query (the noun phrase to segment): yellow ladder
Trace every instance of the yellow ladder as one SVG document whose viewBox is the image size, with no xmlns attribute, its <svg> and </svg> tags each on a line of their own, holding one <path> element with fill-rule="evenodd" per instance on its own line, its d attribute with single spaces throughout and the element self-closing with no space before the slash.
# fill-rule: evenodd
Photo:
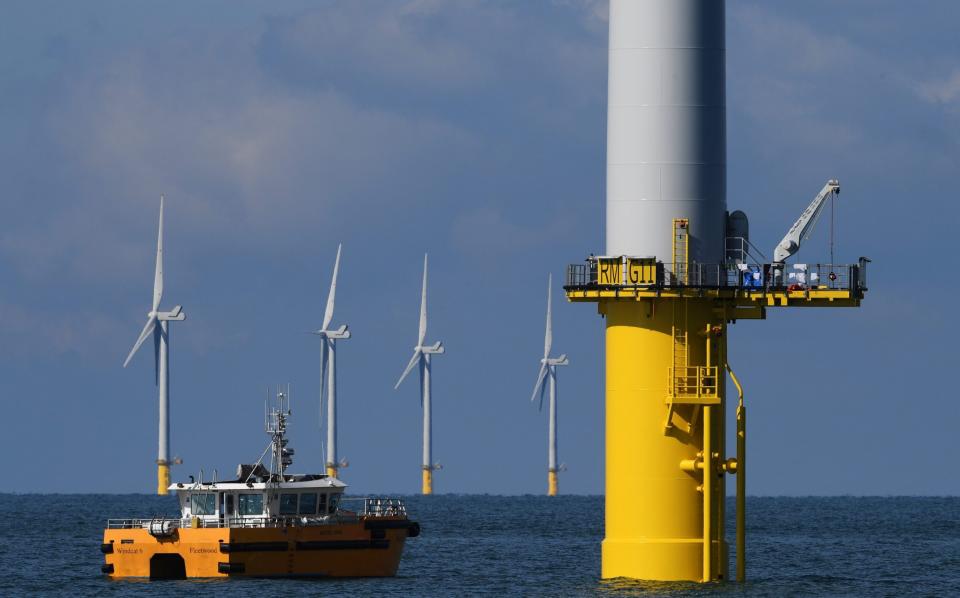
<svg viewBox="0 0 960 598">
<path fill-rule="evenodd" d="M 673 221 L 673 241 L 672 245 L 673 257 L 672 261 L 676 283 L 682 285 L 687 285 L 689 281 L 689 220 L 685 218 L 675 218 Z"/>
<path fill-rule="evenodd" d="M 672 302 L 673 312 L 672 337 L 673 353 L 671 365 L 668 372 L 668 382 L 667 413 L 664 428 L 665 433 L 673 427 L 672 421 L 674 405 L 673 400 L 680 392 L 681 388 L 685 387 L 685 375 L 689 365 L 688 341 L 686 299 L 677 299 Z"/>
</svg>

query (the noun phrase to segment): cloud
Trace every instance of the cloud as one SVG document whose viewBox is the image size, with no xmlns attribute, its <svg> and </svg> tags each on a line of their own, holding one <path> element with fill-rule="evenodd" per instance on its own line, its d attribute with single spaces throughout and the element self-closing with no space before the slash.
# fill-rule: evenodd
<svg viewBox="0 0 960 598">
<path fill-rule="evenodd" d="M 59 311 L 49 311 L 27 308 L 10 302 L 0 302 L 0 337 L 3 341 L 0 345 L 0 356 L 7 358 L 30 358 L 40 356 L 47 360 L 65 356 L 95 359 L 102 357 L 102 346 L 116 346 L 112 343 L 124 332 L 118 319 L 83 306 Z"/>
<path fill-rule="evenodd" d="M 23 275 L 41 280 L 59 273 L 95 281 L 128 276 L 149 254 L 158 195 L 164 193 L 179 225 L 170 234 L 183 234 L 194 248 L 217 243 L 268 252 L 310 234 L 393 225 L 398 211 L 445 200 L 432 190 L 494 152 L 506 129 L 517 139 L 529 133 L 579 137 L 586 134 L 580 114 L 594 110 L 603 96 L 603 40 L 558 18 L 553 26 L 542 20 L 544 11 L 524 5 L 412 0 L 403 2 L 321 4 L 294 15 L 264 16 L 251 27 L 130 40 L 72 57 L 51 85 L 52 93 L 33 128 L 47 160 L 57 160 L 50 172 L 35 174 L 42 203 L 27 198 L 26 189 L 13 189 L 17 226 L 4 226 L 0 251 Z M 572 10 L 595 12 L 588 1 Z M 83 47 L 82 40 L 70 39 L 71 47 Z"/>
<path fill-rule="evenodd" d="M 454 122 L 425 115 L 404 114 L 381 107 L 364 106 L 335 89 L 301 90 L 279 85 L 262 70 L 255 55 L 257 36 L 174 39 L 163 46 L 132 48 L 63 76 L 58 99 L 47 110 L 41 130 L 62 160 L 56 166 L 44 204 L 22 201 L 19 209 L 28 214 L 17 227 L 5 227 L 0 249 L 25 275 L 43 278 L 59 271 L 95 278 L 126 273 L 150 246 L 142 241 L 154 227 L 157 197 L 164 192 L 184 231 L 196 238 L 246 239 L 247 244 L 278 247 L 293 232 L 331 230 L 335 220 L 329 216 L 345 206 L 366 213 L 397 200 L 418 201 L 424 182 L 411 173 L 426 162 L 438 173 L 474 149 L 473 135 Z"/>
<path fill-rule="evenodd" d="M 921 97 L 932 103 L 941 103 L 946 104 L 955 102 L 960 99 L 960 69 L 956 69 L 950 74 L 944 78 L 938 80 L 930 81 L 920 84 L 918 88 Z"/>
<path fill-rule="evenodd" d="M 465 254 L 477 258 L 485 258 L 520 255 L 532 248 L 546 245 L 565 235 L 571 234 L 575 228 L 572 222 L 555 215 L 544 221 L 526 225 L 509 219 L 503 210 L 492 206 L 481 206 L 461 213 L 454 222 L 451 231 L 451 244 Z"/>
<path fill-rule="evenodd" d="M 728 105 L 731 113 L 743 119 L 739 128 L 732 129 L 730 140 L 748 139 L 753 147 L 763 147 L 761 158 L 785 164 L 797 162 L 798 155 L 815 168 L 843 163 L 856 154 L 858 163 L 876 168 L 918 168 L 931 163 L 949 170 L 957 141 L 925 104 L 932 98 L 949 98 L 960 90 L 953 87 L 959 78 L 926 85 L 918 82 L 916 58 L 905 52 L 877 52 L 870 46 L 876 40 L 851 27 L 817 27 L 817 23 L 773 9 L 765 3 L 745 2 L 731 6 L 728 38 L 738 39 L 728 57 Z M 898 16 L 888 11 L 874 18 L 873 28 L 883 28 Z"/>
</svg>

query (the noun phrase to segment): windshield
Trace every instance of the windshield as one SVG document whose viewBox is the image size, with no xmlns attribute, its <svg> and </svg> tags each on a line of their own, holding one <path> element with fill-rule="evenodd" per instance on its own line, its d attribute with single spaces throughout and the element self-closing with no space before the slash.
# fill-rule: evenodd
<svg viewBox="0 0 960 598">
<path fill-rule="evenodd" d="M 239 513 L 241 516 L 246 515 L 263 515 L 263 494 L 239 494 L 238 499 Z"/>
</svg>

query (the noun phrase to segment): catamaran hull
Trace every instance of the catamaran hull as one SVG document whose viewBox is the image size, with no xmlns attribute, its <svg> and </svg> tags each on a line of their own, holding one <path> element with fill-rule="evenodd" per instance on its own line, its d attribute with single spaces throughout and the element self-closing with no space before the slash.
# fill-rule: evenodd
<svg viewBox="0 0 960 598">
<path fill-rule="evenodd" d="M 379 518 L 329 525 L 256 528 L 186 528 L 173 530 L 166 538 L 152 535 L 148 529 L 105 529 L 102 550 L 106 556 L 102 572 L 112 578 L 217 578 L 236 576 L 263 577 L 386 577 L 396 575 L 406 537 L 419 535 L 419 525 L 406 518 Z"/>
</svg>

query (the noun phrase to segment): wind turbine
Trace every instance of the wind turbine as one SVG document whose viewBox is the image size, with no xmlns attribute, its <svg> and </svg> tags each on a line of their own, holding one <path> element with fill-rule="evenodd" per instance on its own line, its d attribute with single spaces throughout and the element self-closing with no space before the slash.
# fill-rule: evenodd
<svg viewBox="0 0 960 598">
<path fill-rule="evenodd" d="M 337 281 L 342 247 L 340 243 L 337 253 L 322 326 L 315 334 L 321 337 L 322 346 L 321 353 L 321 381 L 320 410 L 322 422 L 324 393 L 326 395 L 327 417 L 327 459 L 325 464 L 327 476 L 337 477 L 339 468 L 348 466 L 347 460 L 338 461 L 337 457 L 336 400 L 336 341 L 349 339 L 351 335 L 347 325 L 343 325 L 338 329 L 330 331 L 329 327 L 333 316 Z"/>
<path fill-rule="evenodd" d="M 159 311 L 163 293 L 163 211 L 164 199 L 161 195 L 153 300 L 146 324 L 123 364 L 125 368 L 151 332 L 154 338 L 155 360 L 155 382 L 159 389 L 159 442 L 157 463 L 158 467 L 158 495 L 167 495 L 170 483 L 169 430 L 169 335 L 168 321 L 183 321 L 186 317 L 180 305 L 176 305 L 172 310 L 167 312 Z M 178 465 L 182 461 L 178 458 L 173 463 Z"/>
<path fill-rule="evenodd" d="M 425 345 L 427 325 L 427 273 L 428 259 L 425 253 L 424 260 L 418 341 L 412 357 L 395 386 L 395 391 L 415 366 L 419 364 L 421 385 L 421 402 L 423 410 L 423 442 L 422 465 L 422 494 L 427 495 L 432 494 L 432 479 L 433 471 L 441 469 L 441 464 L 432 462 L 431 383 L 431 359 L 433 355 L 445 353 L 441 341 L 429 346 Z"/>
<path fill-rule="evenodd" d="M 544 343 L 544 352 L 537 380 L 530 401 L 536 400 L 538 393 L 540 398 L 539 408 L 542 410 L 544 394 L 549 380 L 549 423 L 548 446 L 548 496 L 556 496 L 558 491 L 557 438 L 557 366 L 567 366 L 569 362 L 565 353 L 556 358 L 551 358 L 550 353 L 552 346 L 552 309 L 551 305 L 552 273 L 548 278 L 548 285 L 545 338 Z"/>
</svg>

